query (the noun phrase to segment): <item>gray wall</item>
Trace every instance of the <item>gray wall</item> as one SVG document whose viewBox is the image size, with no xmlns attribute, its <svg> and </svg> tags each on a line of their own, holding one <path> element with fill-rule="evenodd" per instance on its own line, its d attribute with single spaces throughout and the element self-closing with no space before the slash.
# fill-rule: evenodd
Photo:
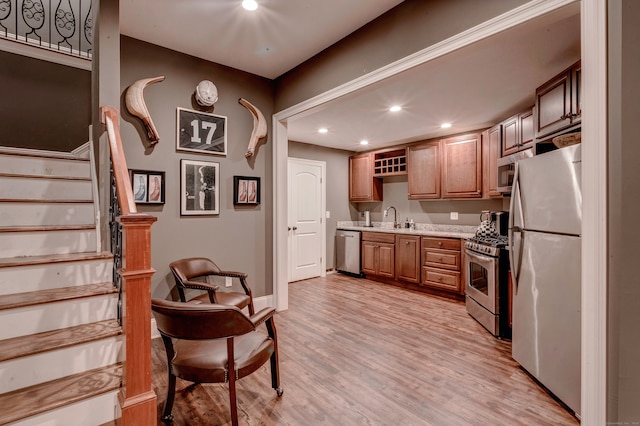
<svg viewBox="0 0 640 426">
<path fill-rule="evenodd" d="M 330 212 L 330 218 L 326 219 L 326 269 L 330 270 L 335 268 L 335 251 L 334 246 L 337 221 L 351 220 L 357 213 L 355 207 L 349 203 L 348 198 L 349 156 L 354 153 L 351 152 L 291 141 L 290 141 L 288 145 L 290 158 L 296 158 L 320 161 L 326 162 L 326 210 Z"/>
<path fill-rule="evenodd" d="M 385 66 L 528 2 L 530 0 L 428 0 L 406 0 L 388 12 L 277 79 L 276 112 L 286 108 Z"/>
<path fill-rule="evenodd" d="M 639 114 L 640 86 L 637 79 L 640 74 L 640 3 L 636 0 L 610 0 L 608 4 L 609 61 L 608 65 L 609 81 L 609 220 L 609 275 L 608 354 L 607 388 L 609 404 L 607 420 L 613 424 L 639 424 L 640 418 L 640 340 L 638 329 L 640 322 L 640 282 L 637 269 L 637 247 L 640 236 L 637 213 L 640 209 L 640 198 L 637 186 L 640 181 L 640 146 L 637 141 L 640 130 Z"/>
<path fill-rule="evenodd" d="M 59 151 L 71 151 L 89 140 L 89 125 L 91 121 L 91 73 L 88 71 L 31 58 L 11 53 L 0 51 L 0 80 L 2 88 L 0 92 L 0 144 L 4 146 L 43 149 Z"/>
<path fill-rule="evenodd" d="M 125 107 L 121 105 L 122 116 L 121 132 L 129 169 L 166 171 L 166 204 L 159 206 L 139 205 L 139 212 L 149 212 L 159 218 L 152 228 L 152 265 L 157 271 L 152 280 L 152 293 L 154 297 L 166 298 L 175 284 L 167 265 L 172 261 L 183 257 L 202 256 L 211 258 L 223 269 L 244 271 L 249 274 L 249 282 L 256 297 L 272 294 L 272 179 L 271 166 L 272 160 L 271 125 L 266 142 L 258 145 L 255 157 L 249 160 L 244 157 L 253 127 L 253 120 L 248 110 L 237 102 L 240 97 L 247 99 L 269 117 L 273 114 L 273 94 L 272 81 L 123 36 L 121 42 L 121 83 L 122 93 L 131 84 L 140 79 L 164 75 L 166 80 L 149 86 L 143 91 L 146 104 L 160 135 L 160 141 L 153 148 L 148 145 L 146 134 L 140 121 L 127 113 Z M 219 97 L 212 113 L 227 116 L 228 152 L 226 156 L 180 152 L 176 151 L 176 107 L 197 109 L 192 97 L 196 86 L 203 79 L 211 80 L 218 87 Z M 220 163 L 220 215 L 180 217 L 180 158 Z M 240 208 L 233 205 L 233 175 L 261 177 L 261 205 Z"/>
</svg>

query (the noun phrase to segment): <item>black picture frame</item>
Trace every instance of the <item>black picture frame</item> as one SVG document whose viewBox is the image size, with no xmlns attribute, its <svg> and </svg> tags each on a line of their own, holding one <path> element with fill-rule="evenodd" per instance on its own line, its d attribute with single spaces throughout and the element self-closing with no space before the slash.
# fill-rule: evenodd
<svg viewBox="0 0 640 426">
<path fill-rule="evenodd" d="M 227 156 L 227 117 L 219 115 L 182 108 L 177 108 L 177 114 L 176 123 L 177 132 L 176 136 L 177 150 L 181 151 Z"/>
<path fill-rule="evenodd" d="M 260 205 L 260 177 L 238 176 L 234 176 L 233 180 L 234 188 L 233 196 L 234 198 L 234 205 Z"/>
<path fill-rule="evenodd" d="M 181 210 L 180 214 L 183 216 L 204 215 L 217 215 L 220 211 L 220 194 L 219 190 L 220 170 L 220 164 L 215 162 L 181 159 L 180 175 L 181 177 Z"/>
<path fill-rule="evenodd" d="M 157 171 L 134 169 L 129 169 L 129 174 L 133 192 L 134 200 L 135 204 L 165 204 L 165 171 Z"/>
</svg>

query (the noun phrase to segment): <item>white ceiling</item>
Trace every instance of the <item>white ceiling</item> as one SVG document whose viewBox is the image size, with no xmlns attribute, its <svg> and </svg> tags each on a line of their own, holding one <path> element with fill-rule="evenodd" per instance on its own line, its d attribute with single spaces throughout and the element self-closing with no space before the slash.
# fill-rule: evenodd
<svg viewBox="0 0 640 426">
<path fill-rule="evenodd" d="M 401 0 L 257 0 L 260 6 L 255 12 L 242 9 L 241 0 L 120 0 L 120 25 L 122 34 L 210 61 L 272 79 L 277 77 L 315 55 L 403 1 Z"/>
<path fill-rule="evenodd" d="M 574 4 L 540 18 L 327 103 L 288 120 L 289 139 L 297 141 L 353 151 L 376 149 L 392 145 L 488 127 L 533 104 L 535 88 L 580 58 L 580 33 L 579 4 Z M 122 0 L 120 8 L 121 32 L 131 37 L 269 78 L 275 78 L 316 54 L 401 2 L 401 0 L 258 0 L 260 7 L 255 13 L 243 10 L 239 0 Z M 386 110 L 393 104 L 401 105 L 404 110 L 392 114 Z M 446 120 L 454 126 L 445 131 L 438 126 Z M 322 136 L 316 131 L 324 126 L 330 131 Z M 369 146 L 360 146 L 360 139 L 368 139 Z"/>
</svg>

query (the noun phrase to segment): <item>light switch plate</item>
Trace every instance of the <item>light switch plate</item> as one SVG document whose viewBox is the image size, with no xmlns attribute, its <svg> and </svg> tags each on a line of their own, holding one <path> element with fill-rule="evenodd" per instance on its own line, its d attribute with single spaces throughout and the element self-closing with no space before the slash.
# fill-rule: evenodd
<svg viewBox="0 0 640 426">
<path fill-rule="evenodd" d="M 326 218 L 330 218 L 330 211 L 326 211 Z"/>
<path fill-rule="evenodd" d="M 230 277 L 225 277 L 225 286 L 227 287 L 231 287 L 232 285 L 232 278 Z"/>
<path fill-rule="evenodd" d="M 458 220 L 458 212 L 451 212 L 450 215 L 450 219 L 453 220 Z"/>
</svg>

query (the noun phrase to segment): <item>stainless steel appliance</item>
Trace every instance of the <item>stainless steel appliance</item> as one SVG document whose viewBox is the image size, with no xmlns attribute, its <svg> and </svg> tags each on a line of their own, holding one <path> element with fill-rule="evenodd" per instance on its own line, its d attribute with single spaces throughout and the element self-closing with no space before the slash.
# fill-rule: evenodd
<svg viewBox="0 0 640 426">
<path fill-rule="evenodd" d="M 528 149 L 500 158 L 497 163 L 497 191 L 503 193 L 510 193 L 512 189 L 512 186 L 515 173 L 515 164 L 519 161 L 528 158 L 533 157 L 534 154 L 533 149 Z"/>
<path fill-rule="evenodd" d="M 511 267 L 514 286 L 512 354 L 514 359 L 544 386 L 578 414 L 580 410 L 581 332 L 580 306 L 581 302 L 581 145 L 574 145 L 517 162 L 510 208 L 509 236 Z"/>
<path fill-rule="evenodd" d="M 361 241 L 361 233 L 357 231 L 337 230 L 336 235 L 336 267 L 337 271 L 357 276 L 362 276 L 361 267 L 360 251 Z"/>
<path fill-rule="evenodd" d="M 508 240 L 506 235 L 498 235 L 493 237 L 479 236 L 466 240 L 464 244 L 465 250 L 465 302 L 468 313 L 496 337 L 505 338 L 511 338 L 511 332 L 508 317 L 508 271 L 509 267 L 508 252 L 506 248 Z M 498 217 L 506 222 L 507 212 L 499 212 Z M 496 229 L 500 229 L 500 225 L 496 224 Z M 502 227 L 506 234 L 506 225 Z"/>
</svg>

